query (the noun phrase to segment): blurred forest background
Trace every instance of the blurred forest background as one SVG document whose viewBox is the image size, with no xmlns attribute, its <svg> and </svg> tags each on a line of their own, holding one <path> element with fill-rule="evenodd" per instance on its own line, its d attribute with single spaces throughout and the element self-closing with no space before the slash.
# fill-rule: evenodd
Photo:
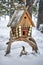
<svg viewBox="0 0 43 65">
<path fill-rule="evenodd" d="M 37 19 L 37 24 L 36 28 L 42 32 L 43 34 L 43 0 L 0 0 L 0 19 L 2 15 L 3 17 L 3 15 L 6 16 L 7 15 L 11 18 L 15 10 L 15 8 L 22 5 L 29 6 L 28 8 L 28 12 L 29 12 L 31 17 L 32 17 L 32 13 Z"/>
</svg>

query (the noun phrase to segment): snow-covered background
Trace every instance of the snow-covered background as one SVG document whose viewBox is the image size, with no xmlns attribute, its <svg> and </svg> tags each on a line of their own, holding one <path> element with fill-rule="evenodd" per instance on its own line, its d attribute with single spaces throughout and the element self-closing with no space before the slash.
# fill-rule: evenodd
<svg viewBox="0 0 43 65">
<path fill-rule="evenodd" d="M 33 28 L 32 32 L 33 30 L 32 35 L 32 37 L 36 40 L 40 54 L 36 54 L 36 55 L 31 54 L 32 51 L 30 46 L 27 44 L 25 43 L 27 42 L 20 41 L 22 42 L 19 41 L 13 42 L 11 48 L 11 53 L 9 55 L 5 56 L 4 57 L 7 46 L 6 43 L 9 39 L 9 36 L 10 28 L 7 27 L 7 23 L 9 22 L 9 17 L 7 15 L 6 17 L 4 16 L 0 18 L 0 65 L 43 65 L 43 34 L 39 31 L 35 28 L 37 27 Z M 24 55 L 21 57 L 19 56 L 22 49 L 21 45 L 22 47 L 24 45 L 26 49 L 26 51 L 30 54 L 28 55 Z M 36 23 L 37 19 L 33 17 L 33 20 L 36 26 Z"/>
</svg>

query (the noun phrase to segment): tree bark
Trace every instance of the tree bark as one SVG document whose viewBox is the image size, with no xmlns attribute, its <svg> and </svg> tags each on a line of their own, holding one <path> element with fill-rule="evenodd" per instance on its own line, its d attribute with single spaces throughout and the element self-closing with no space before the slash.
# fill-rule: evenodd
<svg viewBox="0 0 43 65">
<path fill-rule="evenodd" d="M 32 8 L 33 0 L 26 0 L 26 6 L 29 6 L 28 11 L 31 17 L 32 17 Z"/>
<path fill-rule="evenodd" d="M 38 17 L 37 28 L 38 30 L 41 23 L 42 25 L 43 21 L 43 0 L 40 0 L 39 5 Z"/>
</svg>

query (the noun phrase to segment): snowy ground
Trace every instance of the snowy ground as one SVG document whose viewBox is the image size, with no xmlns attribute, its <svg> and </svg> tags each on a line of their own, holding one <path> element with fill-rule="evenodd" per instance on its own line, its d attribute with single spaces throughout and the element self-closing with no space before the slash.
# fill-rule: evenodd
<svg viewBox="0 0 43 65">
<path fill-rule="evenodd" d="M 19 41 L 13 43 L 11 49 L 11 53 L 9 55 L 5 56 L 3 55 L 5 55 L 6 47 L 7 47 L 6 42 L 7 42 L 9 38 L 9 34 L 10 28 L 7 28 L 7 24 L 9 20 L 9 19 L 8 15 L 5 20 L 5 17 L 3 17 L 3 20 L 1 17 L 0 22 L 0 65 L 43 65 L 43 34 L 39 32 L 36 28 L 33 28 L 33 32 L 32 35 L 35 40 L 36 40 L 39 50 L 40 54 L 34 54 L 36 55 L 31 54 L 32 51 L 30 46 L 24 42 L 22 40 L 21 42 Z M 19 56 L 22 48 L 20 47 L 24 45 L 25 46 L 27 51 L 28 51 L 29 55 L 24 55 L 21 57 Z M 34 18 L 33 17 L 33 19 L 34 19 Z M 36 22 L 36 19 L 35 20 Z"/>
</svg>

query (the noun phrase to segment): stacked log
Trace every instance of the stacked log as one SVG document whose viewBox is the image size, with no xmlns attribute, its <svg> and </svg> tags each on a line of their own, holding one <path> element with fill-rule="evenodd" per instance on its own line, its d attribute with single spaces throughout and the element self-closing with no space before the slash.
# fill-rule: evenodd
<svg viewBox="0 0 43 65">
<path fill-rule="evenodd" d="M 16 28 L 16 36 L 18 39 L 18 28 Z"/>
<path fill-rule="evenodd" d="M 28 31 L 28 35 L 30 38 L 32 31 L 32 26 L 30 26 Z"/>
<path fill-rule="evenodd" d="M 21 26 L 19 26 L 19 37 L 21 37 Z"/>
</svg>

